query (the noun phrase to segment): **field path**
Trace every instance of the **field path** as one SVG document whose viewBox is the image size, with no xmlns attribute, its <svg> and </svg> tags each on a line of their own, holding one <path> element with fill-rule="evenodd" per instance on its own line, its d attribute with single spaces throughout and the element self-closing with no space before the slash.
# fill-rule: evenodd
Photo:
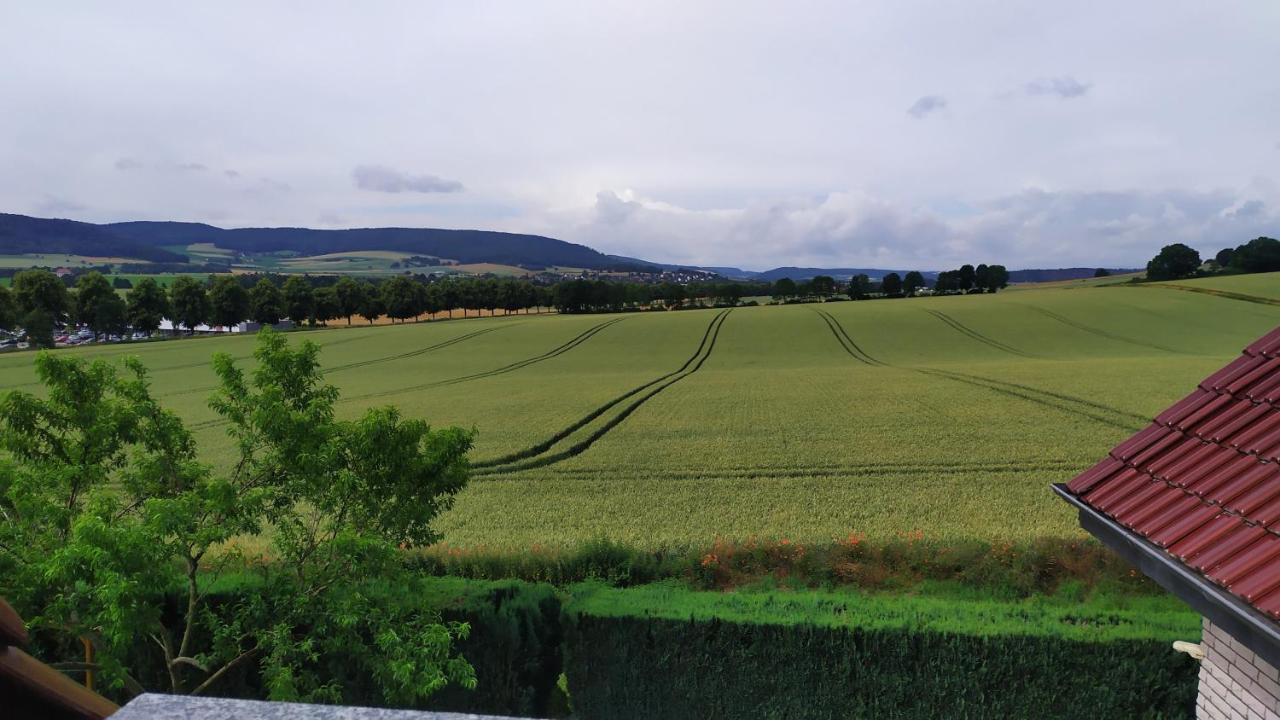
<svg viewBox="0 0 1280 720">
<path fill-rule="evenodd" d="M 930 309 L 925 309 L 925 311 L 936 317 L 953 329 L 970 338 L 1000 351 L 1028 358 L 1036 357 L 1031 354 L 990 338 L 969 328 L 945 313 Z"/>
<path fill-rule="evenodd" d="M 934 368 L 902 367 L 902 368 L 937 378 L 965 384 L 1037 404 L 1099 422 L 1114 427 L 1129 430 L 1139 430 L 1150 418 L 1086 399 L 1030 386 L 981 376 Z M 845 339 L 853 343 L 838 320 L 825 311 L 818 310 L 831 327 L 834 335 L 848 353 L 865 364 L 876 364 L 883 367 L 897 367 L 872 358 L 859 348 L 857 355 L 845 345 Z M 930 310 L 930 314 L 943 315 Z"/>
<path fill-rule="evenodd" d="M 723 310 L 713 317 L 695 351 L 680 368 L 634 388 L 604 404 L 541 443 L 521 451 L 490 460 L 473 464 L 477 476 L 499 475 L 549 465 L 580 454 L 617 426 L 647 401 L 699 370 L 713 352 L 720 330 L 732 310 Z M 636 399 L 611 414 L 609 412 L 634 396 Z M 592 423 L 604 417 L 598 428 L 586 430 Z"/>
</svg>

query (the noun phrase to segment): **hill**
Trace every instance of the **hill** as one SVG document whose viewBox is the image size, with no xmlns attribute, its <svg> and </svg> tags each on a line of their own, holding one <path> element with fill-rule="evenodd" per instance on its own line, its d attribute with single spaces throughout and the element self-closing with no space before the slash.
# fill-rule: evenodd
<svg viewBox="0 0 1280 720">
<path fill-rule="evenodd" d="M 69 220 L 36 218 L 20 215 L 0 213 L 0 254 L 11 255 L 34 254 L 62 254 L 101 257 L 105 256 L 134 258 L 156 262 L 184 262 L 184 257 L 162 248 L 113 233 L 99 225 Z"/>
</svg>

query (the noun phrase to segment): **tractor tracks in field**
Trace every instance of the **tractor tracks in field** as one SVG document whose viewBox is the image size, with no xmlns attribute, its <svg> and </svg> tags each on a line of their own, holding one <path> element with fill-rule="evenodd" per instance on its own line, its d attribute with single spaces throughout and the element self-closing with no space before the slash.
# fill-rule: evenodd
<svg viewBox="0 0 1280 720">
<path fill-rule="evenodd" d="M 934 316 L 961 334 L 995 349 L 1004 352 L 1026 358 L 1034 358 L 1034 355 L 988 337 L 964 325 L 950 316 L 940 311 L 929 309 L 924 310 Z"/>
<path fill-rule="evenodd" d="M 1153 349 L 1176 354 L 1182 354 L 1181 351 L 1161 345 L 1142 341 L 1129 337 L 1090 326 L 1071 319 L 1039 306 L 1027 304 L 1022 305 L 1060 323 L 1081 331 L 1106 339 L 1149 349 Z"/>
<path fill-rule="evenodd" d="M 473 464 L 474 475 L 479 478 L 496 476 L 550 465 L 580 454 L 619 425 L 649 400 L 698 371 L 712 354 L 721 329 L 732 309 L 718 312 L 708 325 L 695 352 L 677 369 L 634 388 L 602 405 L 547 439 L 529 448 L 490 460 Z M 605 418 L 593 431 L 587 429 L 600 418 Z"/>
<path fill-rule="evenodd" d="M 626 479 L 641 480 L 655 478 L 681 480 L 716 479 L 788 479 L 792 478 L 928 476 L 1002 473 L 1013 474 L 1045 472 L 1056 473 L 1078 470 L 1082 461 L 1054 460 L 1031 460 L 1025 461 L 964 462 L 843 463 L 810 464 L 791 466 L 768 465 L 717 467 L 702 469 L 656 469 L 652 471 L 632 471 L 619 476 L 616 468 L 557 468 L 552 471 L 558 477 L 569 479 L 586 479 L 605 474 L 612 479 Z"/>
<path fill-rule="evenodd" d="M 408 392 L 461 383 L 495 376 L 512 372 L 559 356 L 579 346 L 601 331 L 627 318 L 616 318 L 595 325 L 566 342 L 542 354 L 487 371 L 411 386 L 404 386 L 389 390 L 341 397 L 336 403 L 343 403 L 356 400 L 392 396 Z M 192 424 L 189 429 L 198 430 L 224 425 L 228 422 L 218 418 Z M 501 328 L 490 328 L 438 344 L 436 349 L 472 338 L 484 332 L 490 332 Z"/>
<path fill-rule="evenodd" d="M 971 374 L 933 368 L 908 367 L 901 368 L 937 378 L 981 388 L 999 394 L 1023 400 L 1122 429 L 1136 431 L 1150 420 L 1146 417 L 1090 400 L 1017 383 Z M 871 357 L 856 345 L 836 318 L 826 311 L 814 309 L 824 319 L 846 352 L 865 364 L 888 368 L 897 367 Z M 949 318 L 941 313 L 929 310 L 931 314 L 938 316 L 950 325 Z M 1029 358 L 1034 357 L 1016 350 L 1019 355 Z M 953 327 L 963 327 L 956 323 Z"/>
</svg>

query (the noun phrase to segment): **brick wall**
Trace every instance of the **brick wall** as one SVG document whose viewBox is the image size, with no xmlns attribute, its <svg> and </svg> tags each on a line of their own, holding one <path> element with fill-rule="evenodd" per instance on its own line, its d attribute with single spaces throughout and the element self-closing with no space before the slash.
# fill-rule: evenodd
<svg viewBox="0 0 1280 720">
<path fill-rule="evenodd" d="M 1202 645 L 1205 655 L 1201 663 L 1197 704 L 1197 718 L 1208 720 L 1280 720 L 1280 671 L 1260 658 L 1206 618 L 1203 623 Z"/>
</svg>

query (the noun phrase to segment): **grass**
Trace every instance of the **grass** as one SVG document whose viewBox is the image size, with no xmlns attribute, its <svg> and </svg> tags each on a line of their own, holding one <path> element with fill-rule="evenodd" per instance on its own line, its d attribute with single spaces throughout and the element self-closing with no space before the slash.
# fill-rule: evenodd
<svg viewBox="0 0 1280 720">
<path fill-rule="evenodd" d="M 63 266 L 74 268 L 78 266 L 130 263 L 137 264 L 144 264 L 148 261 L 121 257 L 72 255 L 55 253 L 43 254 L 0 255 L 0 268 L 28 268 L 37 266 L 54 268 Z"/>
<path fill-rule="evenodd" d="M 295 333 L 322 345 L 321 361 L 344 396 L 338 412 L 345 417 L 388 402 L 437 425 L 476 427 L 477 477 L 438 524 L 450 545 L 519 553 L 532 547 L 571 548 L 586 540 L 607 538 L 643 548 L 708 546 L 719 539 L 780 538 L 823 544 L 855 532 L 882 541 L 916 530 L 927 540 L 1029 541 L 1039 537 L 1082 538 L 1074 513 L 1047 489 L 1085 468 L 1280 321 L 1278 306 L 1159 286 L 1103 287 L 1023 289 L 994 295 L 741 308 L 733 310 L 577 316 L 517 316 Z M 79 356 L 114 358 L 136 352 L 152 369 L 156 393 L 195 428 L 204 454 L 213 464 L 224 463 L 232 444 L 205 403 L 214 381 L 207 359 L 216 350 L 248 359 L 254 339 L 232 337 L 62 350 Z M 35 388 L 30 354 L 0 355 L 0 388 Z M 1248 277 L 1250 295 L 1278 275 Z"/>
</svg>

